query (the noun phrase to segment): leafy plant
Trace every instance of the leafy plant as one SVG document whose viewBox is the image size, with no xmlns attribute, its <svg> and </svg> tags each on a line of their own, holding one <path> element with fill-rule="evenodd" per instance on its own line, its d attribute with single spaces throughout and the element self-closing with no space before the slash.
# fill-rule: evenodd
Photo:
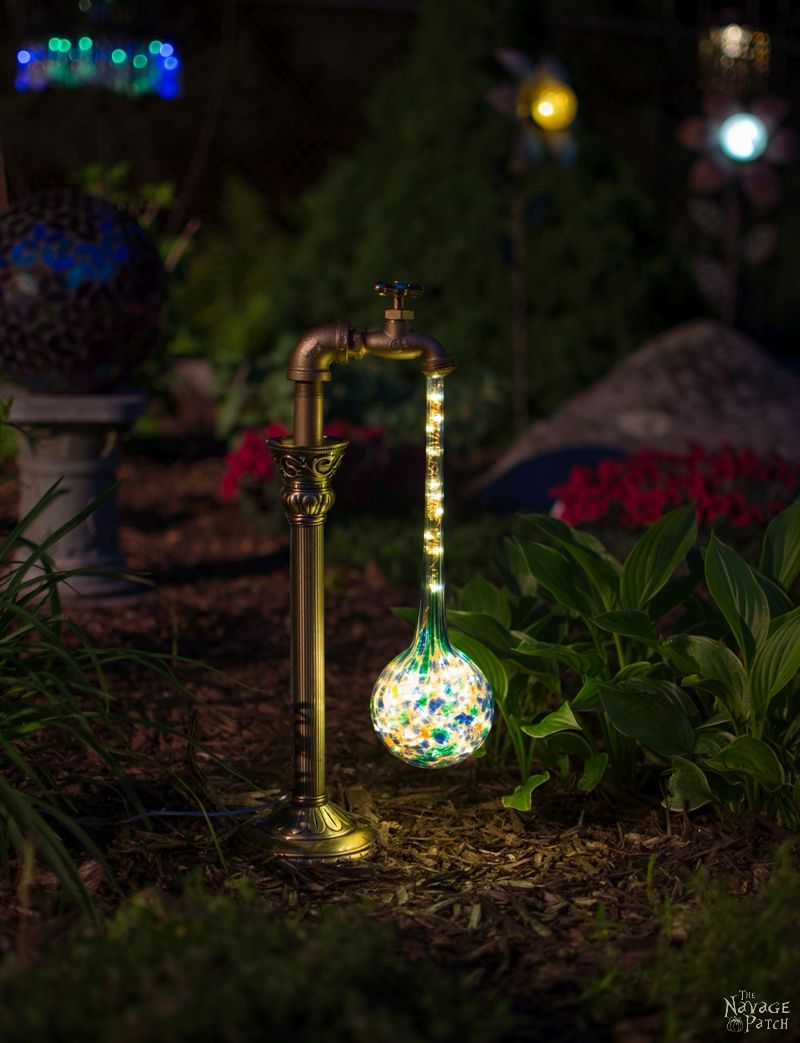
<svg viewBox="0 0 800 1043">
<path fill-rule="evenodd" d="M 174 733 L 170 726 L 126 716 L 116 708 L 110 678 L 113 667 L 121 661 L 159 672 L 168 683 L 184 690 L 171 668 L 176 657 L 118 647 L 94 648 L 80 627 L 63 613 L 57 588 L 79 572 L 54 571 L 47 551 L 67 533 L 91 514 L 99 501 L 95 501 L 37 545 L 27 540 L 24 533 L 60 492 L 57 482 L 0 542 L 0 745 L 4 760 L 0 772 L 0 867 L 9 876 L 14 852 L 30 871 L 40 859 L 56 874 L 65 896 L 89 914 L 93 907 L 69 848 L 78 845 L 98 860 L 110 875 L 100 850 L 78 820 L 79 807 L 72 776 L 66 776 L 55 767 L 66 750 L 81 751 L 87 771 L 102 770 L 123 802 L 147 819 L 124 765 L 126 742 L 120 732 L 135 724 Z M 196 798 L 192 785 L 168 772 L 185 798 Z"/>
<path fill-rule="evenodd" d="M 72 934 L 37 967 L 24 967 L 11 960 L 0 970 L 0 1036 L 11 1043 L 125 1040 L 131 1043 L 214 1041 L 324 1043 L 498 1043 L 516 1038 L 506 1004 L 482 1002 L 474 984 L 429 961 L 408 961 L 398 951 L 398 936 L 361 915 L 327 911 L 320 922 L 276 918 L 274 907 L 245 880 L 234 894 L 210 896 L 195 879 L 180 897 L 170 899 L 154 891 L 138 895 L 122 906 L 102 930 Z"/>
<path fill-rule="evenodd" d="M 456 643 L 477 660 L 493 685 L 503 725 L 491 751 L 501 762 L 513 751 L 520 783 L 504 802 L 522 810 L 530 809 L 532 792 L 554 769 L 576 779 L 577 788 L 587 793 L 601 783 L 641 788 L 658 781 L 665 804 L 675 810 L 709 805 L 765 812 L 793 829 L 800 823 L 800 612 L 791 590 L 800 569 L 800 501 L 777 516 L 765 531 L 758 570 L 713 535 L 707 549 L 696 546 L 697 528 L 694 504 L 676 508 L 647 529 L 621 563 L 594 537 L 548 516 L 525 516 L 526 537 L 506 539 L 496 547 L 496 558 L 508 585 L 502 589 L 478 578 L 462 590 L 458 609 L 447 613 Z"/>
<path fill-rule="evenodd" d="M 765 1018 L 781 1019 L 780 1007 L 786 1006 L 790 1029 L 800 997 L 796 969 L 796 941 L 800 925 L 800 880 L 793 843 L 779 850 L 774 871 L 760 894 L 730 894 L 728 880 L 709 880 L 707 873 L 699 873 L 690 883 L 691 902 L 678 908 L 666 897 L 657 910 L 661 928 L 655 952 L 634 964 L 622 965 L 618 959 L 625 947 L 606 943 L 606 975 L 585 986 L 583 1009 L 595 1023 L 607 1024 L 634 1018 L 661 1015 L 659 1038 L 665 1043 L 720 1038 L 731 1015 L 730 1000 L 741 1005 L 743 988 L 756 1003 L 778 1004 L 778 1011 L 749 1019 L 744 1009 L 740 1031 L 746 1028 L 749 1038 L 766 1039 L 775 1037 L 775 1026 L 767 1028 Z"/>
</svg>

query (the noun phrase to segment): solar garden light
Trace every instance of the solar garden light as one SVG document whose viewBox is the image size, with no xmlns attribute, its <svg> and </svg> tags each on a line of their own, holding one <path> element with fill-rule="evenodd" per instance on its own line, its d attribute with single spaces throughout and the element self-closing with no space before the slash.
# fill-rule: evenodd
<svg viewBox="0 0 800 1043">
<path fill-rule="evenodd" d="M 761 157 L 766 151 L 768 143 L 768 131 L 762 119 L 753 113 L 745 112 L 736 112 L 723 121 L 718 130 L 718 139 L 721 150 L 728 158 L 740 163 L 751 162 Z"/>
<path fill-rule="evenodd" d="M 290 527 L 291 680 L 294 736 L 294 776 L 292 792 L 266 817 L 256 821 L 256 836 L 281 857 L 299 862 L 352 860 L 368 856 L 374 840 L 370 826 L 330 801 L 325 785 L 325 677 L 323 598 L 323 525 L 334 498 L 331 484 L 348 442 L 323 436 L 323 384 L 331 379 L 331 366 L 369 355 L 386 359 L 420 359 L 427 386 L 425 511 L 422 588 L 417 626 L 412 646 L 386 666 L 374 686 L 371 709 L 374 728 L 390 751 L 402 760 L 424 767 L 442 767 L 460 762 L 483 745 L 493 720 L 493 700 L 486 678 L 464 654 L 451 646 L 445 627 L 443 565 L 443 379 L 456 365 L 437 340 L 413 329 L 408 299 L 424 292 L 420 285 L 398 282 L 375 284 L 377 294 L 393 298 L 381 330 L 367 331 L 339 322 L 317 326 L 302 337 L 292 353 L 287 377 L 295 382 L 293 435 L 268 441 L 281 478 L 281 499 Z"/>
</svg>

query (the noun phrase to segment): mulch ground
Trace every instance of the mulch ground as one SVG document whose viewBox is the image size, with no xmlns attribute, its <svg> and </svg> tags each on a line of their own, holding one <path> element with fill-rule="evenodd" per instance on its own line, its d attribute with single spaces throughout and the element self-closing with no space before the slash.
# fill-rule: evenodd
<svg viewBox="0 0 800 1043">
<path fill-rule="evenodd" d="M 124 891 L 151 885 L 174 888 L 184 873 L 201 866 L 211 888 L 222 887 L 229 874 L 247 874 L 278 903 L 315 915 L 324 903 L 366 903 L 376 918 L 397 923 L 407 956 L 429 956 L 473 970 L 475 980 L 532 1011 L 530 1039 L 571 1040 L 583 983 L 599 978 L 612 955 L 603 932 L 613 923 L 614 951 L 631 964 L 654 950 L 660 928 L 653 909 L 663 897 L 680 900 L 694 871 L 725 874 L 736 892 L 756 891 L 767 877 L 779 835 L 761 820 L 682 819 L 624 797 L 575 796 L 553 785 L 537 792 L 536 810 L 527 816 L 502 808 L 499 797 L 510 788 L 481 760 L 442 772 L 419 771 L 395 761 L 376 741 L 368 715 L 371 686 L 385 663 L 407 645 L 411 631 L 390 612 L 391 606 L 411 603 L 415 592 L 388 586 L 376 566 L 362 572 L 339 566 L 328 572 L 326 602 L 329 783 L 333 798 L 372 821 L 380 839 L 375 857 L 360 866 L 297 868 L 274 860 L 245 841 L 241 815 L 215 820 L 225 866 L 203 822 L 174 818 L 96 827 L 95 832 Z M 130 745 L 141 758 L 133 768 L 149 809 L 190 807 L 156 764 L 187 781 L 208 807 L 225 810 L 276 797 L 289 778 L 288 582 L 286 541 L 248 532 L 233 506 L 218 501 L 221 459 L 167 461 L 133 457 L 122 466 L 120 504 L 122 540 L 130 565 L 151 577 L 156 592 L 126 607 L 72 610 L 93 641 L 199 658 L 215 670 L 181 666 L 177 670 L 192 696 L 180 692 L 151 670 L 128 667 L 114 678 L 114 692 L 126 713 L 194 735 L 208 750 L 191 753 L 181 738 L 152 726 L 130 729 Z M 18 891 L 5 893 L 5 945 L 21 927 L 29 945 L 47 945 L 66 921 L 30 911 L 38 904 Z M 588 1039 L 659 1040 L 657 1023 L 621 1024 Z M 87 814 L 105 822 L 125 812 L 90 787 L 86 795 Z M 102 906 L 118 900 L 91 859 L 81 871 Z M 2 487 L 0 510 L 6 522 L 13 513 L 13 486 Z M 242 773 L 244 780 L 218 767 L 214 754 Z M 44 873 L 35 885 L 46 895 L 49 880 Z"/>
</svg>

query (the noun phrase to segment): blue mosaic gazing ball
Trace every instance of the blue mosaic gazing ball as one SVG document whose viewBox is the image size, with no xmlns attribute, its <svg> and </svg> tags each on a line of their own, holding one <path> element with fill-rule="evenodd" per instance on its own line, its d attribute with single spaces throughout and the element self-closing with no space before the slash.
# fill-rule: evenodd
<svg viewBox="0 0 800 1043">
<path fill-rule="evenodd" d="M 132 217 L 116 205 L 73 188 L 43 190 L 11 206 L 0 218 L 0 375 L 33 391 L 73 393 L 109 391 L 119 386 L 153 351 L 157 344 L 166 283 L 164 268 L 153 240 Z"/>
</svg>

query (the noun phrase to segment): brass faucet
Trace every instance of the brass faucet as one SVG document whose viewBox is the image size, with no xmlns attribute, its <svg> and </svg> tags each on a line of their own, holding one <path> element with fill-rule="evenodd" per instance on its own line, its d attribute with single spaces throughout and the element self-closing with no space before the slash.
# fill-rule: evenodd
<svg viewBox="0 0 800 1043">
<path fill-rule="evenodd" d="M 392 296 L 392 306 L 385 309 L 383 329 L 369 332 L 338 321 L 320 325 L 308 331 L 297 343 L 290 358 L 288 378 L 295 382 L 293 435 L 268 441 L 281 477 L 281 499 L 290 527 L 291 688 L 292 692 L 294 781 L 292 791 L 267 817 L 257 820 L 255 835 L 280 857 L 298 862 L 354 860 L 368 856 L 375 838 L 371 827 L 329 800 L 325 782 L 325 679 L 323 575 L 324 520 L 335 500 L 331 484 L 348 442 L 323 436 L 324 383 L 331 380 L 331 366 L 370 356 L 389 359 L 422 359 L 421 370 L 428 376 L 445 376 L 456 366 L 437 340 L 412 328 L 415 314 L 406 300 L 423 294 L 423 286 L 406 282 L 378 283 L 373 287 L 378 296 Z"/>
</svg>

